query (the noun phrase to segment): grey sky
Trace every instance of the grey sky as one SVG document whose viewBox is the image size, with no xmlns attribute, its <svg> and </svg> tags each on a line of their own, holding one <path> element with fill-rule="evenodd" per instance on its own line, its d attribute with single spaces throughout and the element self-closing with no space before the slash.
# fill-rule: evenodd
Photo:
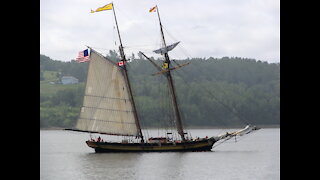
<svg viewBox="0 0 320 180">
<path fill-rule="evenodd" d="M 259 60 L 271 62 L 280 62 L 280 0 L 203 0 L 199 1 L 187 0 L 113 0 L 123 43 L 127 56 L 131 56 L 132 52 L 144 51 L 148 56 L 159 57 L 151 51 L 159 48 L 161 41 L 157 13 L 148 13 L 151 7 L 158 5 L 161 18 L 164 27 L 167 44 L 178 41 L 182 41 L 170 54 L 170 58 L 181 59 L 199 57 L 215 57 L 219 58 L 224 56 L 235 57 L 253 58 Z M 104 54 L 111 49 L 116 49 L 119 44 L 112 10 L 93 13 L 89 11 L 113 2 L 106 0 L 40 0 L 40 53 L 48 56 L 56 60 L 69 61 L 76 58 L 79 51 L 85 49 L 87 45 L 94 47 L 100 52 Z"/>
</svg>

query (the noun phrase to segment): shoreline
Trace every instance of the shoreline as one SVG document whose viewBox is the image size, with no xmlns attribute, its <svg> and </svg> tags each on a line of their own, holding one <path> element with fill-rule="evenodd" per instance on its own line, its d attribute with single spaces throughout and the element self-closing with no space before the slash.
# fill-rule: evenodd
<svg viewBox="0 0 320 180">
<path fill-rule="evenodd" d="M 44 128 L 40 128 L 40 130 L 63 130 L 66 128 L 56 127 L 48 127 Z"/>
<path fill-rule="evenodd" d="M 241 126 L 191 126 L 185 127 L 186 130 L 191 129 L 240 129 L 245 127 L 245 125 Z M 280 124 L 277 124 L 273 125 L 257 125 L 257 127 L 259 127 L 263 129 L 274 128 L 280 128 Z M 40 128 L 40 130 L 63 130 L 66 128 L 56 127 L 49 127 L 45 128 Z M 160 129 L 156 127 L 145 127 L 147 128 L 142 128 L 142 130 L 151 129 Z"/>
<path fill-rule="evenodd" d="M 243 125 L 241 126 L 190 126 L 183 128 L 187 130 L 190 129 L 241 129 L 245 127 L 247 125 Z M 274 125 L 255 125 L 258 127 L 263 129 L 274 128 L 280 128 L 280 124 L 276 124 Z M 147 127 L 144 129 L 157 129 L 159 128 L 153 127 Z"/>
</svg>

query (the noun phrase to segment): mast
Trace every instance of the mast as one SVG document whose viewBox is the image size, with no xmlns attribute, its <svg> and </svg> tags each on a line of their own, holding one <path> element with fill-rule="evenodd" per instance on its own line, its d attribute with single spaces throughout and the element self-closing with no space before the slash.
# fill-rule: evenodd
<svg viewBox="0 0 320 180">
<path fill-rule="evenodd" d="M 132 103 L 132 108 L 133 108 L 136 125 L 139 132 L 141 138 L 141 142 L 144 142 L 144 138 L 142 133 L 140 124 L 136 108 L 135 103 L 133 96 L 131 87 L 126 66 L 125 62 L 123 66 L 125 79 L 127 83 L 129 92 L 129 97 Z M 112 2 L 112 7 L 117 29 L 119 39 L 120 43 L 119 49 L 121 58 L 121 62 L 122 61 L 126 62 L 127 61 L 123 50 L 123 47 L 119 30 L 117 21 L 116 16 L 114 5 Z"/>
<path fill-rule="evenodd" d="M 166 73 L 167 81 L 168 79 L 169 89 L 171 94 L 172 100 L 174 107 L 174 114 L 175 112 L 177 130 L 179 134 L 181 137 L 182 141 L 185 141 L 184 133 L 183 128 L 181 117 L 181 114 L 178 105 L 177 101 L 175 88 L 174 86 L 173 79 L 171 75 L 170 66 L 170 61 L 168 53 L 168 51 L 165 51 L 164 55 L 165 59 L 164 63 L 167 63 L 168 67 L 167 65 L 168 70 Z M 158 7 L 156 6 L 159 22 L 160 26 L 161 34 L 163 42 L 165 48 L 167 48 L 164 36 L 163 30 Z"/>
</svg>

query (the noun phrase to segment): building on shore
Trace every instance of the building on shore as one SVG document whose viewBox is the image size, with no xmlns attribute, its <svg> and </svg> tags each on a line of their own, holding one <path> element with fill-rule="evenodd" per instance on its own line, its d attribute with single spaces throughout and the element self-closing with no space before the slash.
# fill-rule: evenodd
<svg viewBox="0 0 320 180">
<path fill-rule="evenodd" d="M 64 84 L 75 84 L 79 83 L 79 80 L 76 78 L 72 76 L 63 76 L 61 79 L 61 83 Z"/>
</svg>

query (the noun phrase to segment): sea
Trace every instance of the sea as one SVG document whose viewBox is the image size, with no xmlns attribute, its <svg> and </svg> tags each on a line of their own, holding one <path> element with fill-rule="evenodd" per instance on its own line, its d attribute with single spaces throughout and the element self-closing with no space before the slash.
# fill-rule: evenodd
<svg viewBox="0 0 320 180">
<path fill-rule="evenodd" d="M 40 130 L 40 179 L 43 180 L 142 180 L 276 180 L 280 179 L 280 128 L 264 128 L 257 131 L 237 139 L 233 138 L 221 144 L 216 143 L 211 152 L 160 152 L 138 153 L 95 153 L 94 150 L 86 145 L 85 141 L 91 138 L 96 138 L 97 135 L 91 135 L 84 133 L 60 130 Z M 231 132 L 236 129 L 190 129 L 189 132 L 193 138 L 206 136 L 210 137 L 227 132 Z M 152 129 L 147 132 L 152 136 L 157 136 L 160 130 Z M 111 141 L 116 139 L 107 139 L 108 137 L 101 136 L 104 140 Z"/>
</svg>

